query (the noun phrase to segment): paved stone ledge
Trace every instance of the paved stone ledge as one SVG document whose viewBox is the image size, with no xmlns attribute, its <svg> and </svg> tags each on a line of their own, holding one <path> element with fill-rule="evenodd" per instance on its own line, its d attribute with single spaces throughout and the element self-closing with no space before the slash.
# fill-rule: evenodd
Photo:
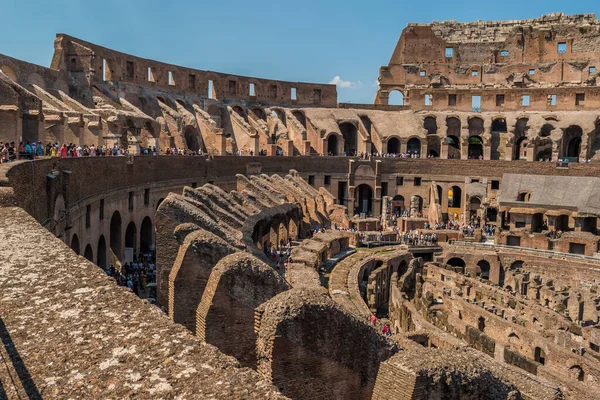
<svg viewBox="0 0 600 400">
<path fill-rule="evenodd" d="M 0 208 L 0 316 L 4 349 L 19 356 L 12 358 L 13 379 L 32 397 L 104 399 L 128 398 L 229 399 L 275 399 L 284 398 L 272 385 L 260 379 L 258 374 L 241 366 L 234 358 L 224 355 L 214 347 L 203 343 L 181 326 L 173 323 L 158 309 L 117 285 L 96 266 L 74 253 L 20 208 Z M 7 373 L 0 372 L 1 384 L 9 394 L 20 390 L 7 378 Z M 5 365 L 0 365 L 0 370 L 5 370 Z"/>
</svg>

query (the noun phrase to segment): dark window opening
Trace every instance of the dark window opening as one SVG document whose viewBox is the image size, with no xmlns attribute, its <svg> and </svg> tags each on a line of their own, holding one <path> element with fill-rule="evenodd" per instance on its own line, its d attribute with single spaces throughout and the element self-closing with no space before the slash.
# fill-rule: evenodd
<svg viewBox="0 0 600 400">
<path fill-rule="evenodd" d="M 314 185 L 315 181 L 315 176 L 313 175 L 309 175 L 308 179 L 308 183 L 311 185 Z"/>
<path fill-rule="evenodd" d="M 150 201 L 150 189 L 145 189 L 144 194 L 144 205 L 147 206 L 149 205 Z"/>
<path fill-rule="evenodd" d="M 421 186 L 421 177 L 415 177 L 414 180 L 414 186 Z"/>
<path fill-rule="evenodd" d="M 387 196 L 388 190 L 388 183 L 386 182 L 382 182 L 381 185 L 381 196 Z"/>
<path fill-rule="evenodd" d="M 89 228 L 91 225 L 91 205 L 87 205 L 86 207 L 85 226 L 87 228 Z"/>
<path fill-rule="evenodd" d="M 104 218 L 104 199 L 102 199 L 100 200 L 99 215 L 99 220 L 103 220 Z"/>
<path fill-rule="evenodd" d="M 575 104 L 577 105 L 581 105 L 585 100 L 585 94 L 583 93 L 577 93 L 576 95 Z"/>
<path fill-rule="evenodd" d="M 325 175 L 324 178 L 324 184 L 326 185 L 330 185 L 331 183 L 331 176 L 329 175 Z"/>
<path fill-rule="evenodd" d="M 236 94 L 237 86 L 237 82 L 232 80 L 230 80 L 228 84 L 228 90 L 229 94 L 235 95 Z"/>
<path fill-rule="evenodd" d="M 500 94 L 496 95 L 496 106 L 500 106 L 504 105 L 505 101 L 505 95 L 503 94 Z"/>
<path fill-rule="evenodd" d="M 396 179 L 396 185 L 398 186 L 402 186 L 403 184 L 403 177 L 401 176 L 397 176 Z"/>
<path fill-rule="evenodd" d="M 496 180 L 492 180 L 491 183 L 491 190 L 499 190 L 500 186 L 500 181 Z"/>
<path fill-rule="evenodd" d="M 134 193 L 132 190 L 130 193 L 129 191 L 128 206 L 129 210 L 133 210 L 134 206 Z"/>
<path fill-rule="evenodd" d="M 134 78 L 134 70 L 135 70 L 134 66 L 134 62 L 130 61 L 127 61 L 126 64 L 126 77 L 129 78 Z"/>
<path fill-rule="evenodd" d="M 457 102 L 457 95 L 455 94 L 449 94 L 448 99 L 448 106 L 456 106 Z"/>
<path fill-rule="evenodd" d="M 188 77 L 188 87 L 194 89 L 196 86 L 196 76 L 192 74 L 189 74 Z"/>
</svg>

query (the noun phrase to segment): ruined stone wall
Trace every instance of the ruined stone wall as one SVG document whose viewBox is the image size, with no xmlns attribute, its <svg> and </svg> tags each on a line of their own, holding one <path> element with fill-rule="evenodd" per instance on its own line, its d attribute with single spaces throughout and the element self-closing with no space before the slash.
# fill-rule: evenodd
<svg viewBox="0 0 600 400">
<path fill-rule="evenodd" d="M 106 80 L 159 88 L 165 91 L 196 95 L 222 100 L 238 100 L 290 105 L 335 106 L 337 101 L 337 94 L 335 85 L 288 82 L 239 76 L 216 72 L 196 70 L 141 58 L 105 48 L 64 34 L 58 34 L 55 41 L 55 52 L 52 62 L 52 69 L 74 73 L 85 72 L 90 74 L 90 84 Z M 249 84 L 254 84 L 254 96 L 250 95 Z M 212 81 L 213 93 L 209 95 L 209 81 Z M 296 92 L 296 99 L 291 98 L 292 87 Z"/>
<path fill-rule="evenodd" d="M 379 76 L 379 89 L 374 103 L 387 105 L 390 92 L 397 90 L 404 94 L 404 104 L 413 109 L 441 109 L 470 110 L 475 107 L 486 110 L 577 110 L 597 106 L 600 100 L 596 84 L 598 76 L 597 65 L 600 60 L 600 47 L 597 40 L 600 35 L 600 26 L 594 14 L 566 16 L 561 13 L 545 15 L 540 18 L 520 21 L 481 21 L 470 23 L 458 23 L 454 21 L 435 22 L 431 24 L 409 24 L 403 31 L 387 66 L 380 67 Z M 470 98 L 474 95 L 481 95 L 481 105 L 474 106 Z M 531 100 L 528 105 L 522 103 L 521 95 L 529 95 Z M 584 94 L 586 98 L 576 102 L 576 94 Z M 425 95 L 432 95 L 430 103 L 424 102 Z M 556 96 L 555 102 L 550 101 L 551 94 Z"/>
</svg>

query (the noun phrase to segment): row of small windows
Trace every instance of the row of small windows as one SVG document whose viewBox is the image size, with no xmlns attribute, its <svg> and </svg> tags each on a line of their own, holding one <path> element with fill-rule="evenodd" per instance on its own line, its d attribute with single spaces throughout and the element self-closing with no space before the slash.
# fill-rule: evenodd
<svg viewBox="0 0 600 400">
<path fill-rule="evenodd" d="M 589 73 L 592 74 L 597 72 L 597 70 L 595 66 L 590 66 L 589 69 Z M 479 75 L 479 71 L 477 70 L 472 70 L 471 73 L 471 75 L 475 77 Z M 421 70 L 420 69 L 419 74 L 421 77 L 425 77 L 426 76 L 426 72 L 425 70 Z M 535 69 L 529 69 L 528 74 L 531 75 L 535 75 L 536 71 Z"/>
<path fill-rule="evenodd" d="M 481 96 L 475 94 L 472 98 L 472 103 L 473 111 L 480 111 L 481 105 Z M 547 105 L 552 106 L 557 106 L 557 94 L 550 94 L 547 99 Z M 575 105 L 583 105 L 585 98 L 585 93 L 576 93 L 575 100 Z M 457 94 L 448 94 L 448 106 L 457 106 Z M 500 107 L 505 104 L 505 94 L 496 94 L 496 106 Z M 530 105 L 530 95 L 521 95 L 521 105 L 526 107 Z M 424 94 L 424 106 L 432 106 L 432 94 Z"/>
<path fill-rule="evenodd" d="M 567 53 L 567 43 L 565 42 L 559 42 L 557 45 L 557 53 L 559 54 L 563 54 Z M 448 58 L 453 58 L 454 56 L 454 48 L 450 47 L 446 47 L 445 50 L 445 57 Z M 501 50 L 500 52 L 500 56 L 503 57 L 508 57 L 511 53 L 507 50 Z"/>
<path fill-rule="evenodd" d="M 102 59 L 102 77 L 103 81 L 108 81 L 111 79 L 110 72 L 106 59 Z M 157 82 L 156 72 L 155 68 L 148 67 L 146 77 L 148 82 Z M 126 61 L 126 78 L 134 78 L 134 63 L 130 61 Z M 237 94 L 237 81 L 231 79 L 228 83 L 228 93 L 233 95 Z M 188 87 L 192 89 L 196 88 L 196 75 L 190 74 L 188 76 Z M 276 98 L 278 94 L 278 89 L 277 85 L 270 85 L 269 90 L 269 98 Z M 176 86 L 175 75 L 173 71 L 168 71 L 168 76 L 167 78 L 169 86 Z M 212 80 L 208 80 L 208 97 L 212 99 L 215 97 Z M 249 96 L 253 97 L 256 96 L 254 83 L 249 83 Z M 297 88 L 291 88 L 290 97 L 291 100 L 297 100 Z M 320 100 L 320 89 L 315 90 L 315 94 Z"/>
<path fill-rule="evenodd" d="M 86 205 L 85 226 L 87 229 L 91 226 L 91 204 Z M 101 222 L 104 218 L 105 210 L 105 200 L 100 198 L 99 211 L 99 219 Z M 134 210 L 134 192 L 130 191 L 128 194 L 128 206 L 129 210 Z M 150 189 L 144 189 L 144 206 L 149 206 L 150 202 Z"/>
</svg>

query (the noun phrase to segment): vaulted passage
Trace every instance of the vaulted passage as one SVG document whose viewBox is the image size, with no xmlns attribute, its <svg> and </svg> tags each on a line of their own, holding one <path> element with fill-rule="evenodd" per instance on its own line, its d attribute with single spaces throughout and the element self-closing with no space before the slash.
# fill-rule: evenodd
<svg viewBox="0 0 600 400">
<path fill-rule="evenodd" d="M 357 143 L 358 137 L 357 129 L 355 125 L 350 123 L 342 123 L 338 125 L 344 139 L 344 153 L 347 155 L 355 155 L 357 151 Z"/>
<path fill-rule="evenodd" d="M 397 138 L 393 137 L 388 140 L 387 145 L 387 153 L 392 154 L 399 154 L 400 152 L 400 140 Z"/>
</svg>

